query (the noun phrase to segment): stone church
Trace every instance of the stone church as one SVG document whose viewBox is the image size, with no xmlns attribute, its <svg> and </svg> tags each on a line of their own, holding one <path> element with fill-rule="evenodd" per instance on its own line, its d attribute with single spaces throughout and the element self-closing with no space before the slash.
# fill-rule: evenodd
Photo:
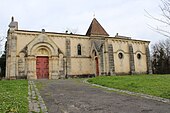
<svg viewBox="0 0 170 113">
<path fill-rule="evenodd" d="M 83 35 L 68 33 L 47 32 L 43 29 L 40 31 L 36 31 L 22 30 L 18 29 L 18 23 L 13 17 L 9 25 L 9 28 L 7 36 L 6 53 L 6 78 L 11 79 L 23 78 L 32 79 L 56 79 L 68 77 L 83 77 L 109 75 L 132 74 L 148 74 L 152 73 L 151 68 L 149 48 L 149 41 L 139 40 L 132 39 L 131 37 L 121 36 L 117 34 L 113 37 L 108 34 L 98 21 L 94 18 L 91 23 L 85 35 Z"/>
</svg>

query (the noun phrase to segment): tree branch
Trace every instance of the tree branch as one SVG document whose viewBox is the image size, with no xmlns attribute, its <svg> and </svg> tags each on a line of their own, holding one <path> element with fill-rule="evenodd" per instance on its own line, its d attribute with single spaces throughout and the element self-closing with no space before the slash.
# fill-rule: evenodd
<svg viewBox="0 0 170 113">
<path fill-rule="evenodd" d="M 148 18 L 150 18 L 163 24 L 165 26 L 161 27 L 154 27 L 149 25 L 150 28 L 154 31 L 155 31 L 160 34 L 166 37 L 170 38 L 170 30 L 167 28 L 170 27 L 170 0 L 161 0 L 162 4 L 160 5 L 159 6 L 160 10 L 162 13 L 160 18 L 155 17 L 149 13 L 149 12 L 145 10 L 146 13 Z"/>
<path fill-rule="evenodd" d="M 159 28 L 158 27 L 156 28 L 152 26 L 148 25 L 150 29 L 166 37 L 170 38 L 170 32 L 167 31 Z"/>
<path fill-rule="evenodd" d="M 159 19 L 155 17 L 150 14 L 148 14 L 150 13 L 145 10 L 145 12 L 146 12 L 148 16 L 147 17 L 155 20 L 168 25 L 170 26 L 170 23 L 167 22 L 163 20 Z"/>
</svg>

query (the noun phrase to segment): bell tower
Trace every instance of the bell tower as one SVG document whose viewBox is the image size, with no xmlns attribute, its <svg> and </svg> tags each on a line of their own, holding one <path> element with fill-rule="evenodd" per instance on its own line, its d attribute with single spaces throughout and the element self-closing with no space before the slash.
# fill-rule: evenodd
<svg viewBox="0 0 170 113">
<path fill-rule="evenodd" d="M 15 32 L 17 29 L 18 31 L 18 22 L 14 21 L 14 17 L 12 17 L 11 20 L 11 22 L 10 22 L 8 31 L 7 36 L 7 45 L 6 52 L 7 50 L 6 61 L 6 78 L 9 79 L 16 79 L 16 63 L 17 65 L 16 60 L 16 51 L 17 47 L 16 49 L 17 45 L 16 46 L 17 42 L 17 36 Z"/>
</svg>

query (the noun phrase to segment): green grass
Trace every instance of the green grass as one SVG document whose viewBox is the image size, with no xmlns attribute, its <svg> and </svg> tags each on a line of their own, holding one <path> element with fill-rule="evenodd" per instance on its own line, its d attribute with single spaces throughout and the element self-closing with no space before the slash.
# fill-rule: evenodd
<svg viewBox="0 0 170 113">
<path fill-rule="evenodd" d="M 26 80 L 2 80 L 4 81 L 0 81 L 0 113 L 27 113 L 28 111 L 28 101 L 27 96 L 28 98 L 28 81 Z"/>
<path fill-rule="evenodd" d="M 126 90 L 134 92 L 142 93 L 156 96 L 164 98 L 170 99 L 170 75 L 134 75 L 136 76 L 132 75 L 134 76 L 102 76 L 94 78 L 89 79 L 88 82 L 101 85 L 104 86 L 112 88 L 118 88 L 116 89 Z"/>
</svg>

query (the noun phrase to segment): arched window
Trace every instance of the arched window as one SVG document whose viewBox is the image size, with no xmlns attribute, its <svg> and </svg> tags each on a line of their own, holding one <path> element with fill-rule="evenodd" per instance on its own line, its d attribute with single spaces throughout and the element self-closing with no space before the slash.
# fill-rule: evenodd
<svg viewBox="0 0 170 113">
<path fill-rule="evenodd" d="M 79 43 L 77 46 L 77 51 L 78 55 L 81 55 L 81 45 Z"/>
</svg>

